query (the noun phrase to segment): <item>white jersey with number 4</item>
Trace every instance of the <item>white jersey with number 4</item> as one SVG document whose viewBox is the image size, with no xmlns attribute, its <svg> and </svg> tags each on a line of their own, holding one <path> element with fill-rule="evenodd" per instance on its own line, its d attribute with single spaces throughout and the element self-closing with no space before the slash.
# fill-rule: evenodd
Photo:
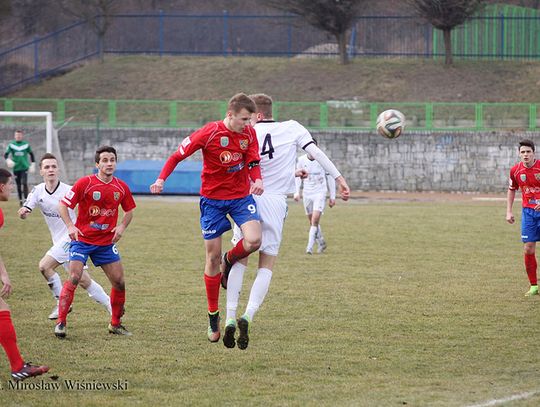
<svg viewBox="0 0 540 407">
<path fill-rule="evenodd" d="M 265 121 L 258 122 L 254 126 L 256 132 L 259 145 L 261 161 L 260 164 L 265 194 L 281 194 L 286 195 L 295 192 L 295 182 L 294 171 L 296 159 L 296 153 L 298 148 L 302 148 L 314 142 L 312 136 L 306 128 L 294 120 L 284 121 L 285 122 Z"/>
<path fill-rule="evenodd" d="M 37 184 L 28 196 L 23 206 L 31 210 L 39 207 L 44 217 L 51 234 L 52 240 L 55 245 L 60 242 L 70 241 L 67 229 L 58 212 L 58 205 L 61 199 L 71 190 L 71 186 L 61 182 L 60 181 L 54 191 L 50 192 L 46 189 L 46 183 Z M 74 211 L 68 208 L 69 214 L 74 224 L 77 216 Z"/>
</svg>

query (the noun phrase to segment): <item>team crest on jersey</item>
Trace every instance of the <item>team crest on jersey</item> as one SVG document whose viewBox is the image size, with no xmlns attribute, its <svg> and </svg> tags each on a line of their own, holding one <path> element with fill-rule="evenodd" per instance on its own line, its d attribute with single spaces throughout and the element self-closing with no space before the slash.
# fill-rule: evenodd
<svg viewBox="0 0 540 407">
<path fill-rule="evenodd" d="M 242 150 L 246 150 L 247 149 L 249 144 L 248 140 L 239 140 L 240 147 Z"/>
<path fill-rule="evenodd" d="M 224 136 L 220 138 L 220 145 L 223 147 L 227 147 L 229 144 L 229 138 L 225 136 Z"/>
<path fill-rule="evenodd" d="M 520 174 L 520 180 L 523 182 L 527 181 L 526 180 L 526 174 Z"/>
<path fill-rule="evenodd" d="M 116 200 L 117 202 L 120 198 L 120 192 L 114 192 L 113 194 L 115 202 Z"/>
<path fill-rule="evenodd" d="M 93 198 L 93 200 L 100 200 L 101 196 L 101 192 L 99 191 L 94 191 L 92 196 Z"/>
</svg>

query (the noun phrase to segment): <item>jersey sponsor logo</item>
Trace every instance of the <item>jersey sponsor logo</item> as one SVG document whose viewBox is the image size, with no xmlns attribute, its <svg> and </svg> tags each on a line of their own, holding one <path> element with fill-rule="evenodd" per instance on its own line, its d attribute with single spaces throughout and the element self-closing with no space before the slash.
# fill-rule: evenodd
<svg viewBox="0 0 540 407">
<path fill-rule="evenodd" d="M 520 174 L 520 180 L 523 182 L 527 181 L 526 180 L 526 174 Z"/>
<path fill-rule="evenodd" d="M 229 144 L 229 138 L 226 136 L 224 136 L 220 138 L 220 145 L 223 147 L 227 147 Z"/>
<path fill-rule="evenodd" d="M 101 196 L 101 192 L 99 191 L 94 191 L 92 195 L 94 201 L 95 200 L 100 200 Z"/>
<path fill-rule="evenodd" d="M 66 197 L 67 199 L 71 200 L 73 198 L 74 194 L 73 190 L 71 190 L 67 192 Z"/>
<path fill-rule="evenodd" d="M 525 193 L 528 194 L 536 194 L 540 193 L 540 187 L 525 187 L 524 190 Z"/>
<path fill-rule="evenodd" d="M 227 164 L 231 162 L 233 158 L 233 155 L 228 151 L 223 151 L 220 155 L 220 160 L 222 164 Z"/>
<path fill-rule="evenodd" d="M 239 144 L 241 149 L 246 150 L 248 148 L 249 142 L 246 138 L 245 140 L 239 140 Z"/>
<path fill-rule="evenodd" d="M 58 213 L 42 211 L 43 215 L 47 217 L 56 218 L 60 218 L 60 215 Z"/>
<path fill-rule="evenodd" d="M 240 153 L 235 152 L 232 157 L 232 161 L 238 161 L 238 160 L 242 159 L 242 154 Z"/>
<path fill-rule="evenodd" d="M 115 215 L 117 210 L 115 209 L 104 209 L 99 207 L 95 205 L 94 205 L 89 208 L 89 215 L 92 217 L 101 216 L 106 217 L 110 217 Z"/>
<path fill-rule="evenodd" d="M 110 224 L 102 224 L 95 222 L 91 222 L 90 225 L 91 228 L 103 231 L 108 229 L 109 225 Z"/>
<path fill-rule="evenodd" d="M 114 199 L 114 200 L 118 201 L 120 198 L 120 192 L 115 192 L 113 193 Z"/>
<path fill-rule="evenodd" d="M 244 162 L 242 162 L 238 164 L 228 168 L 227 171 L 227 173 L 231 173 L 239 171 L 243 169 L 245 165 Z"/>
</svg>

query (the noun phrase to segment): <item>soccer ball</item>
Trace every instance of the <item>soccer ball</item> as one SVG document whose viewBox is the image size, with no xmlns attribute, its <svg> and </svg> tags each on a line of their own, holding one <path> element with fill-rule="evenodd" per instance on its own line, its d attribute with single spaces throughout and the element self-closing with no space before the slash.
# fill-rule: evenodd
<svg viewBox="0 0 540 407">
<path fill-rule="evenodd" d="M 386 138 L 393 139 L 397 138 L 402 134 L 405 124 L 405 118 L 403 114 L 399 111 L 394 109 L 390 109 L 382 112 L 377 119 L 376 127 L 379 134 Z"/>
</svg>

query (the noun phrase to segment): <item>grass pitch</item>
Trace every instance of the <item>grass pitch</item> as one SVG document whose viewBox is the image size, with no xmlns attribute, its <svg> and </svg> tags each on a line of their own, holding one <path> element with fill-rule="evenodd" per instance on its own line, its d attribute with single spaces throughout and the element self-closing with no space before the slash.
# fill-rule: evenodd
<svg viewBox="0 0 540 407">
<path fill-rule="evenodd" d="M 539 405 L 540 400 L 537 355 L 540 298 L 524 298 L 528 286 L 522 263 L 519 227 L 506 225 L 504 203 L 438 202 L 341 203 L 326 212 L 321 222 L 329 247 L 323 255 L 304 255 L 308 226 L 301 204 L 290 203 L 282 247 L 267 299 L 253 323 L 248 350 L 226 349 L 222 343 L 210 344 L 206 338 L 206 303 L 202 272 L 205 254 L 199 232 L 197 203 L 140 198 L 133 222 L 119 246 L 126 270 L 127 296 L 125 324 L 135 335 L 128 339 L 107 334 L 108 316 L 102 307 L 92 302 L 79 287 L 68 323 L 68 339 L 59 341 L 53 334 L 54 324 L 46 319 L 54 303 L 36 264 L 50 244 L 50 237 L 39 212 L 24 221 L 16 219 L 16 201 L 2 204 L 7 223 L 1 233 L 1 253 L 16 291 L 9 300 L 21 350 L 25 359 L 50 365 L 52 371 L 43 378 L 26 380 L 24 389 L 13 389 L 9 381 L 9 367 L 6 357 L 0 358 L 1 405 L 231 405 L 468 406 L 523 395 L 513 406 Z M 244 310 L 256 263 L 252 258 L 238 314 Z M 110 286 L 99 269 L 92 269 L 93 276 L 109 291 Z M 115 385 L 121 389 L 106 390 L 101 387 Z M 219 300 L 224 311 L 225 291 Z M 68 382 L 80 389 L 68 389 Z"/>
</svg>

